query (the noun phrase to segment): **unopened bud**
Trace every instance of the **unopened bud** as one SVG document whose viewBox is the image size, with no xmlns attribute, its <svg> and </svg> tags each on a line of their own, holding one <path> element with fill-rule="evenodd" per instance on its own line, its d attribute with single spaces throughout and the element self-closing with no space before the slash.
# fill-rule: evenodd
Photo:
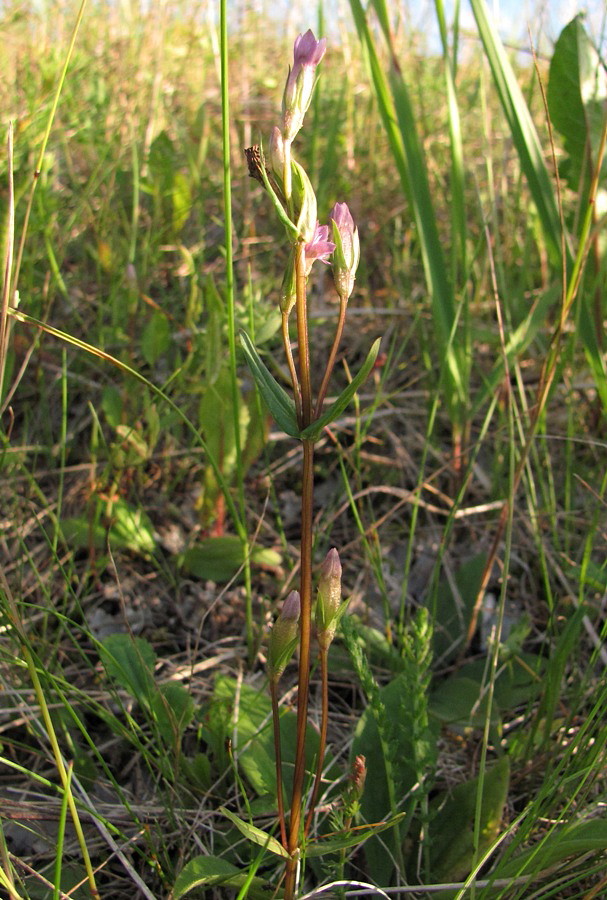
<svg viewBox="0 0 607 900">
<path fill-rule="evenodd" d="M 303 167 L 293 159 L 292 164 L 292 190 L 295 207 L 298 212 L 297 227 L 302 240 L 309 242 L 313 240 L 317 225 L 317 200 L 314 190 L 307 174 Z"/>
<path fill-rule="evenodd" d="M 280 308 L 283 314 L 289 315 L 296 302 L 296 280 L 294 252 L 292 251 L 289 256 L 289 258 L 283 279 L 281 290 Z"/>
<path fill-rule="evenodd" d="M 284 163 L 285 159 L 284 150 L 284 141 L 280 129 L 275 126 L 272 131 L 270 139 L 269 150 L 270 163 L 275 176 L 280 184 L 283 184 L 284 172 Z"/>
<path fill-rule="evenodd" d="M 360 257 L 360 245 L 358 231 L 354 223 L 352 216 L 346 203 L 336 203 L 329 215 L 333 231 L 333 239 L 336 245 L 333 260 L 333 274 L 337 292 L 343 300 L 349 299 L 354 287 L 355 276 Z"/>
<path fill-rule="evenodd" d="M 276 681 L 280 678 L 294 651 L 298 638 L 300 610 L 300 594 L 296 591 L 292 591 L 285 600 L 281 612 L 275 622 L 271 632 L 268 652 L 267 669 L 270 679 Z"/>
<path fill-rule="evenodd" d="M 322 566 L 320 575 L 316 608 L 316 618 L 317 636 L 320 647 L 324 650 L 328 648 L 334 637 L 340 614 L 342 593 L 341 584 L 342 568 L 338 552 L 334 547 L 328 553 Z"/>
</svg>

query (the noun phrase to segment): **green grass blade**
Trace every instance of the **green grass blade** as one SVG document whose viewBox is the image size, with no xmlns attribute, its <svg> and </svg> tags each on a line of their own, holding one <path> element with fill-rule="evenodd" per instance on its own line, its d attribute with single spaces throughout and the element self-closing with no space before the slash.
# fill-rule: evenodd
<svg viewBox="0 0 607 900">
<path fill-rule="evenodd" d="M 241 399 L 238 379 L 236 349 L 236 320 L 233 254 L 233 231 L 230 153 L 230 122 L 227 0 L 221 0 L 220 7 L 221 94 L 222 124 L 223 201 L 225 245 L 227 326 L 230 382 L 234 432 L 235 466 L 240 519 L 244 526 L 239 535 L 243 543 L 245 592 L 245 611 L 247 642 L 249 660 L 252 664 L 255 654 L 255 639 L 253 621 L 251 572 L 248 536 L 246 527 L 245 474 L 240 426 Z"/>
<path fill-rule="evenodd" d="M 404 192 L 411 204 L 418 232 L 425 275 L 431 299 L 433 318 L 440 352 L 446 352 L 449 372 L 447 400 L 453 416 L 460 418 L 467 393 L 465 376 L 456 349 L 448 344 L 455 317 L 455 301 L 440 240 L 423 151 L 416 127 L 415 117 L 408 89 L 395 56 L 390 46 L 390 35 L 387 30 L 388 18 L 384 0 L 375 0 L 374 5 L 391 52 L 389 79 L 385 74 L 360 0 L 349 0 L 359 37 L 365 50 L 382 120 Z"/>
<path fill-rule="evenodd" d="M 490 17 L 485 0 L 470 0 L 472 9 L 502 107 L 504 111 L 521 165 L 540 218 L 552 261 L 556 265 L 560 265 L 562 254 L 561 247 L 562 231 L 553 181 L 547 169 L 539 139 L 526 102 L 495 26 Z"/>
</svg>

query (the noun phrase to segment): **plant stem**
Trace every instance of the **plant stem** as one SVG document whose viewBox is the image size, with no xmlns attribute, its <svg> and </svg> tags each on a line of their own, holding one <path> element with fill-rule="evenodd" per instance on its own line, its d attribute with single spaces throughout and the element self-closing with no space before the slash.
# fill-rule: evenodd
<svg viewBox="0 0 607 900">
<path fill-rule="evenodd" d="M 277 680 L 273 678 L 270 681 L 270 688 L 274 736 L 275 761 L 276 771 L 277 801 L 278 813 L 281 836 L 281 841 L 286 850 L 288 844 L 284 811 L 282 783 L 282 766 L 281 745 L 279 713 L 277 690 Z"/>
<path fill-rule="evenodd" d="M 298 425 L 302 426 L 302 418 L 301 399 L 299 383 L 291 346 L 288 323 L 289 317 L 289 313 L 282 312 L 282 335 L 285 352 L 293 389 L 293 397 L 295 404 Z"/>
<path fill-rule="evenodd" d="M 319 653 L 320 661 L 322 700 L 321 723 L 315 779 L 304 830 L 304 837 L 308 835 L 311 827 L 320 789 L 327 737 L 328 721 L 328 648 L 321 648 Z"/>
<path fill-rule="evenodd" d="M 337 354 L 343 331 L 345 321 L 347 304 L 347 298 L 340 297 L 340 306 L 338 322 L 333 343 L 326 368 L 316 402 L 315 417 L 319 417 L 322 411 L 322 407 L 334 367 Z"/>
<path fill-rule="evenodd" d="M 305 772 L 305 747 L 309 686 L 312 591 L 313 501 L 314 471 L 314 441 L 303 440 L 303 453 L 301 500 L 301 528 L 300 599 L 301 605 L 300 628 L 296 753 L 289 830 L 288 849 L 293 858 L 286 863 L 285 900 L 293 900 L 297 863 L 295 852 L 299 846 L 300 829 L 303 803 L 303 787 Z M 305 246 L 301 240 L 296 247 L 295 263 L 297 300 L 296 302 L 299 368 L 302 408 L 302 427 L 306 427 L 312 422 L 312 405 L 306 293 Z"/>
</svg>

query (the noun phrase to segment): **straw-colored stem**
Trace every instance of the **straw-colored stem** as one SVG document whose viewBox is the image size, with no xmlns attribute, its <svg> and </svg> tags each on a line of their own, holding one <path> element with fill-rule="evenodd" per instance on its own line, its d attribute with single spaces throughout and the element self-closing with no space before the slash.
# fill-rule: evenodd
<svg viewBox="0 0 607 900">
<path fill-rule="evenodd" d="M 299 845 L 303 803 L 303 788 L 305 773 L 305 746 L 309 690 L 312 587 L 313 503 L 313 489 L 314 441 L 303 440 L 303 451 L 301 503 L 300 603 L 301 602 L 296 751 L 289 828 L 288 849 L 292 856 L 286 865 L 285 900 L 292 900 L 294 894 L 297 865 L 296 855 Z M 312 405 L 306 296 L 305 247 L 302 241 L 298 243 L 295 254 L 297 331 L 299 352 L 298 356 L 302 406 L 302 424 L 304 428 L 312 422 Z"/>
<path fill-rule="evenodd" d="M 7 140 L 7 171 L 8 179 L 7 202 L 7 222 L 6 245 L 4 264 L 4 273 L 2 289 L 2 296 L 0 302 L 0 402 L 2 398 L 4 375 L 9 333 L 8 307 L 12 299 L 11 293 L 15 219 L 14 214 L 13 151 L 13 124 L 9 121 Z"/>
</svg>

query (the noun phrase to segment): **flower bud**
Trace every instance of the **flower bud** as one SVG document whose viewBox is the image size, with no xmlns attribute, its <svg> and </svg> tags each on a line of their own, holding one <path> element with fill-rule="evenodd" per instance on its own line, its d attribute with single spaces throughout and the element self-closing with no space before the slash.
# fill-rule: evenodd
<svg viewBox="0 0 607 900">
<path fill-rule="evenodd" d="M 294 252 L 292 251 L 289 256 L 289 258 L 283 279 L 281 290 L 280 308 L 282 313 L 289 315 L 296 302 L 296 280 Z"/>
<path fill-rule="evenodd" d="M 309 242 L 313 240 L 317 226 L 317 202 L 315 192 L 305 170 L 296 160 L 292 159 L 292 195 L 295 208 L 298 212 L 297 226 L 300 236 L 304 241 Z"/>
<path fill-rule="evenodd" d="M 271 166 L 278 183 L 282 185 L 284 176 L 284 162 L 285 158 L 284 151 L 284 141 L 280 129 L 275 126 L 272 131 L 270 139 L 269 150 L 269 154 Z"/>
<path fill-rule="evenodd" d="M 322 566 L 319 580 L 316 610 L 316 622 L 318 642 L 322 650 L 327 650 L 334 637 L 342 606 L 341 599 L 342 593 L 341 584 L 342 568 L 338 552 L 334 547 L 328 553 Z"/>
<path fill-rule="evenodd" d="M 332 224 L 333 238 L 336 246 L 333 261 L 333 275 L 337 291 L 343 301 L 349 299 L 354 286 L 355 276 L 360 257 L 360 245 L 358 231 L 354 223 L 352 216 L 346 203 L 336 203 L 328 216 Z"/>
<path fill-rule="evenodd" d="M 315 81 L 315 70 L 324 55 L 326 47 L 326 39 L 316 40 L 312 31 L 308 30 L 304 35 L 299 35 L 294 44 L 294 63 L 289 72 L 283 95 L 282 107 L 283 113 L 283 136 L 285 141 L 292 141 L 300 129 L 311 100 Z"/>
<path fill-rule="evenodd" d="M 271 680 L 278 681 L 290 659 L 297 643 L 299 626 L 298 625 L 300 614 L 300 594 L 292 590 L 284 602 L 281 612 L 275 622 L 271 632 L 268 652 L 267 667 L 268 674 Z"/>
</svg>

